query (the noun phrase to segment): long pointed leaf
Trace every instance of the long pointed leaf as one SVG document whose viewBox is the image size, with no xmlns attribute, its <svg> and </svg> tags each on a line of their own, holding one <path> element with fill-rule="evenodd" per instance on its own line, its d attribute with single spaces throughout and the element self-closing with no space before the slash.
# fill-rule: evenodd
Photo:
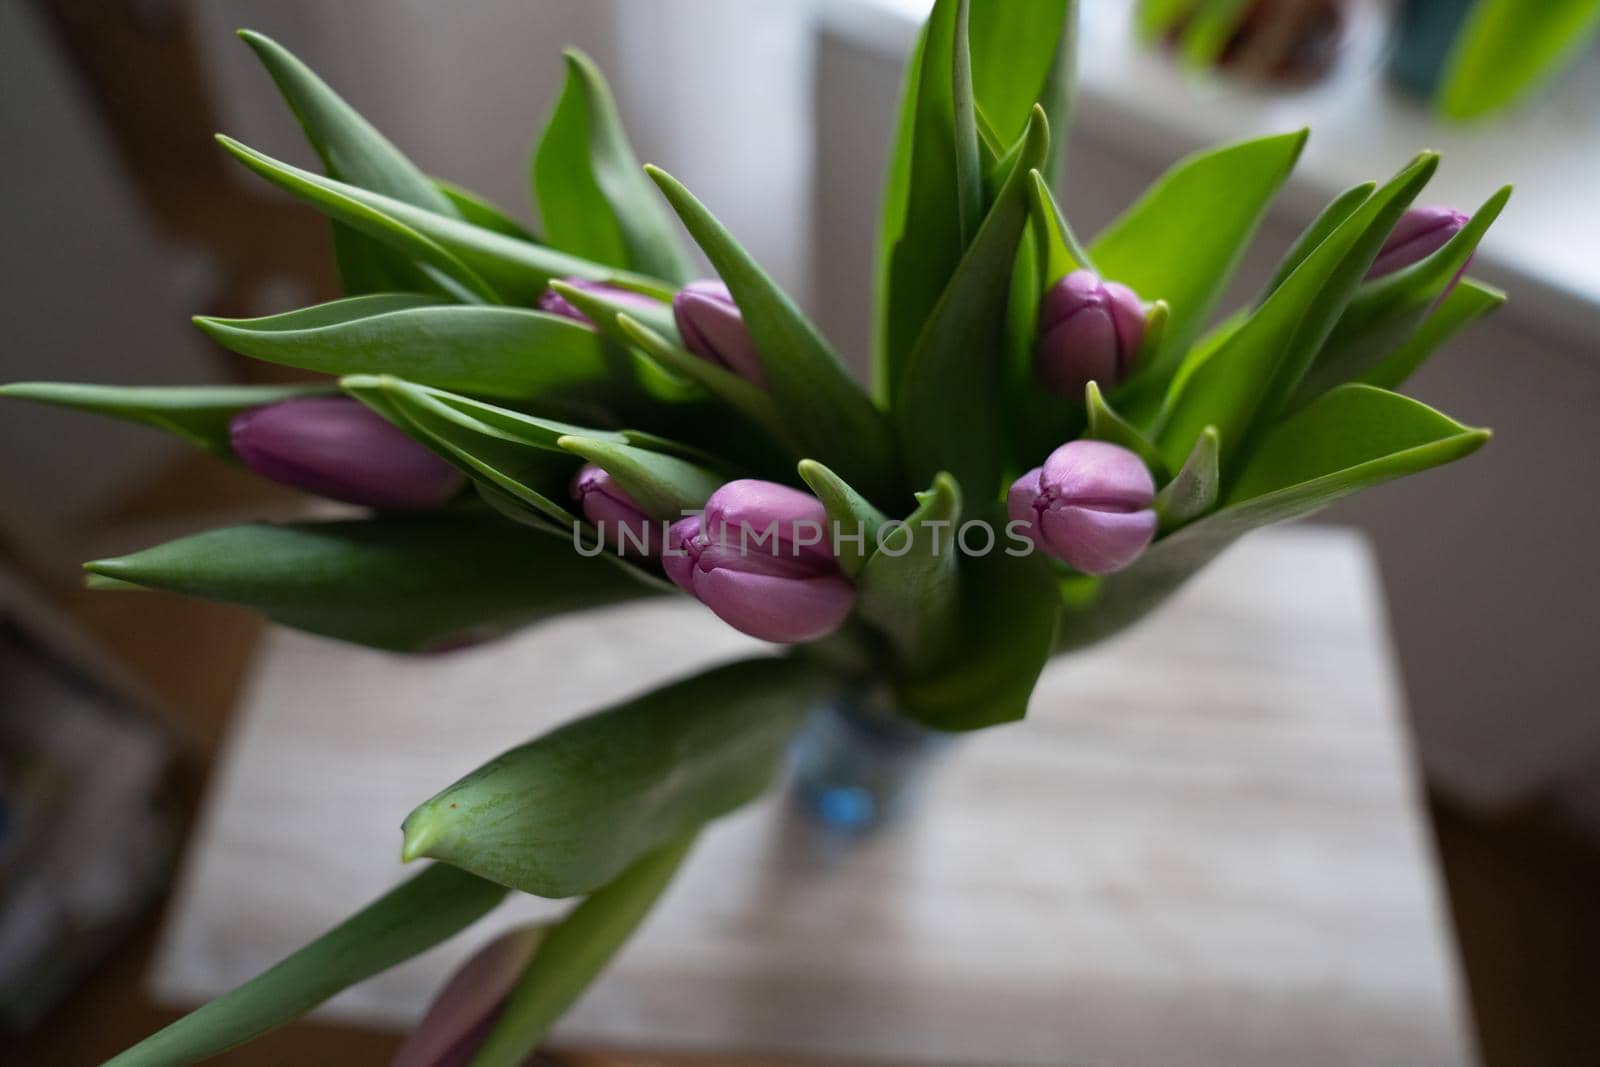
<svg viewBox="0 0 1600 1067">
<path fill-rule="evenodd" d="M 1223 508 L 1157 541 L 1132 567 L 1103 579 L 1096 598 L 1063 613 L 1060 649 L 1081 647 L 1104 638 L 1143 617 L 1230 544 L 1253 529 L 1307 515 L 1361 489 L 1462 458 L 1485 444 L 1489 432 L 1468 429 L 1416 401 L 1364 385 L 1345 385 L 1331 391 L 1268 432 L 1228 496 Z"/>
<path fill-rule="evenodd" d="M 669 216 L 664 212 L 627 139 L 610 88 L 592 60 L 577 49 L 567 49 L 567 83 L 540 140 L 533 162 L 534 185 L 545 232 L 551 245 L 599 263 L 634 270 L 680 284 L 692 279 L 692 266 Z"/>
<path fill-rule="evenodd" d="M 1066 0 L 973 0 L 969 19 L 971 60 L 974 100 L 1005 144 L 1022 137 L 1034 105 L 1041 103 L 1041 95 L 1055 60 L 1071 4 Z"/>
<path fill-rule="evenodd" d="M 1309 135 L 1303 131 L 1260 138 L 1190 156 L 1173 167 L 1088 246 L 1088 252 L 1098 270 L 1108 278 L 1127 284 L 1148 301 L 1163 299 L 1170 305 L 1171 315 L 1163 350 L 1139 372 L 1166 377 L 1204 326 L 1276 194 L 1292 170 Z"/>
<path fill-rule="evenodd" d="M 317 383 L 285 386 L 118 386 L 49 382 L 25 382 L 0 386 L 0 397 L 9 397 L 89 411 L 155 427 L 168 432 L 201 449 L 226 458 L 233 458 L 228 429 L 233 417 L 247 409 L 309 395 L 325 395 L 333 391 L 329 385 Z"/>
<path fill-rule="evenodd" d="M 319 938 L 245 984 L 221 996 L 108 1061 L 105 1067 L 181 1067 L 209 1058 L 300 1017 L 335 994 L 439 944 L 492 910 L 505 897 L 505 888 L 444 864 L 435 863 Z"/>
<path fill-rule="evenodd" d="M 1042 111 L 1036 108 L 1028 134 L 1028 143 L 977 236 L 926 323 L 896 389 L 894 414 L 910 476 L 927 485 L 940 470 L 953 474 L 970 500 L 987 501 L 997 490 L 1007 450 L 1003 397 L 1008 371 L 1004 332 L 1010 289 L 1010 275 L 1028 216 L 1029 173 L 1042 163 L 1048 151 L 1049 133 Z"/>
<path fill-rule="evenodd" d="M 503 209 L 472 191 L 443 179 L 432 178 L 433 185 L 451 202 L 455 212 L 462 220 L 474 225 L 522 241 L 537 243 L 537 238 L 520 222 L 509 216 Z"/>
<path fill-rule="evenodd" d="M 1377 187 L 1376 182 L 1365 182 L 1346 190 L 1334 199 L 1298 237 L 1280 263 L 1257 303 L 1264 302 L 1300 265 L 1320 245 L 1359 208 L 1368 200 Z"/>
<path fill-rule="evenodd" d="M 998 505 L 975 516 L 987 523 L 997 539 L 994 549 L 984 552 L 980 538 L 960 554 L 961 601 L 956 617 L 957 630 L 943 657 L 928 669 L 900 679 L 895 689 L 904 710 L 926 724 L 944 730 L 971 730 L 1023 718 L 1038 677 L 1054 646 L 1059 602 L 1052 570 L 1041 553 L 1011 554 L 1023 550 L 1007 532 L 1005 511 Z"/>
<path fill-rule="evenodd" d="M 918 495 L 918 508 L 895 530 L 884 529 L 882 545 L 865 563 L 858 580 L 858 613 L 885 633 L 903 662 L 912 670 L 924 669 L 945 651 L 955 629 L 961 596 L 956 537 L 962 518 L 961 488 L 946 474 L 936 476 L 930 489 Z"/>
<path fill-rule="evenodd" d="M 1390 230 L 1436 169 L 1438 156 L 1424 152 L 1354 212 L 1203 362 L 1186 365 L 1173 384 L 1158 443 L 1170 467 L 1179 466 L 1205 426 L 1216 426 L 1225 448 L 1222 463 L 1224 474 L 1237 469 L 1253 445 L 1252 436 L 1264 419 L 1275 415 L 1297 385 L 1341 315 Z"/>
<path fill-rule="evenodd" d="M 538 426 L 506 425 L 504 419 L 491 419 L 443 400 L 438 394 L 398 379 L 382 376 L 349 376 L 340 382 L 346 391 L 450 462 L 480 486 L 486 485 L 519 503 L 519 519 L 537 520 L 527 523 L 560 535 L 569 533 L 576 518 L 561 501 L 567 500 L 569 481 L 579 465 L 558 443 L 562 436 L 583 428 L 537 419 Z"/>
<path fill-rule="evenodd" d="M 238 35 L 252 48 L 276 84 L 321 160 L 328 176 L 448 216 L 459 216 L 454 202 L 434 185 L 411 161 L 301 61 L 272 39 L 250 30 L 241 30 Z M 405 255 L 343 224 L 335 223 L 335 250 L 345 291 L 352 296 L 375 291 L 417 289 L 417 281 L 431 288 L 425 273 Z"/>
<path fill-rule="evenodd" d="M 1360 380 L 1364 383 L 1387 389 L 1397 389 L 1440 347 L 1467 325 L 1504 304 L 1506 300 L 1505 292 L 1478 283 L 1464 278 L 1409 340 L 1364 374 Z"/>
<path fill-rule="evenodd" d="M 526 971 L 512 991 L 498 1019 L 473 1060 L 473 1067 L 521 1067 L 538 1048 L 550 1028 L 589 986 L 646 917 L 686 857 L 693 843 L 692 835 L 670 843 L 640 858 L 613 882 L 594 892 L 544 935 Z"/>
<path fill-rule="evenodd" d="M 808 459 L 800 461 L 798 468 L 801 477 L 823 503 L 829 519 L 837 533 L 835 541 L 836 554 L 840 565 L 847 577 L 856 578 L 875 549 L 878 532 L 888 521 L 887 517 L 851 486 L 823 464 Z"/>
<path fill-rule="evenodd" d="M 712 214 L 682 184 L 657 168 L 646 168 L 733 295 L 762 359 L 774 401 L 790 438 L 800 446 L 801 453 L 828 463 L 875 502 L 893 498 L 899 482 L 893 435 L 887 419 L 864 392 L 820 333 Z"/>
<path fill-rule="evenodd" d="M 1203 516 L 1216 506 L 1220 497 L 1220 439 L 1215 427 L 1208 427 L 1201 434 L 1179 473 L 1157 494 L 1154 505 L 1160 520 L 1160 529 L 1163 534 L 1169 533 Z"/>
<path fill-rule="evenodd" d="M 233 351 L 268 362 L 337 375 L 389 374 L 437 387 L 505 398 L 546 400 L 552 403 L 605 405 L 639 398 L 636 359 L 592 329 L 564 317 L 521 308 L 455 305 L 372 307 L 382 297 L 357 297 L 286 314 L 254 319 L 195 318 L 195 323 L 215 341 Z"/>
<path fill-rule="evenodd" d="M 490 637 L 565 612 L 627 600 L 652 590 L 611 556 L 578 557 L 569 536 L 539 535 L 493 516 L 442 514 L 433 516 L 276 525 L 254 524 L 211 530 L 128 555 L 85 564 L 88 572 L 139 585 L 252 608 L 285 625 L 326 636 L 396 651 L 416 651 L 460 640 Z"/>
<path fill-rule="evenodd" d="M 373 192 L 285 164 L 219 134 L 218 141 L 244 165 L 262 177 L 332 217 L 447 274 L 486 302 L 532 304 L 554 278 L 569 276 L 634 285 L 646 291 L 667 292 L 661 281 L 614 269 L 442 215 Z"/>
<path fill-rule="evenodd" d="M 1496 192 L 1446 244 L 1421 261 L 1360 287 L 1288 403 L 1291 408 L 1299 407 L 1334 386 L 1360 377 L 1410 337 L 1438 304 L 1442 296 L 1465 268 L 1487 231 L 1510 197 L 1511 187 L 1507 186 Z"/>
<path fill-rule="evenodd" d="M 404 856 L 441 858 L 489 879 L 539 896 L 564 897 L 591 893 L 615 879 L 638 858 L 756 797 L 770 781 L 792 732 L 811 703 L 833 684 L 812 665 L 788 659 L 764 658 L 717 668 L 578 720 L 498 757 L 420 805 L 405 820 Z"/>
<path fill-rule="evenodd" d="M 884 287 L 878 296 L 882 323 L 881 380 L 890 391 L 903 379 L 905 365 L 925 323 L 958 266 L 982 216 L 981 168 L 971 83 L 967 0 L 937 0 L 924 30 L 925 39 L 913 61 L 917 66 L 913 92 L 902 100 L 902 130 L 909 130 L 907 142 L 897 148 L 905 157 L 903 212 L 894 222 L 885 217 L 883 236 L 890 239 Z"/>
</svg>

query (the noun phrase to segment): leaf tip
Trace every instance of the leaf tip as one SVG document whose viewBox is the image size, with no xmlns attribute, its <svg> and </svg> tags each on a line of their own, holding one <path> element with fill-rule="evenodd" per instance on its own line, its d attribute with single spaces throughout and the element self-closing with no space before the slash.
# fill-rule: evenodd
<svg viewBox="0 0 1600 1067">
<path fill-rule="evenodd" d="M 436 819 L 432 818 L 428 805 L 424 805 L 411 813 L 402 824 L 403 837 L 401 859 L 403 863 L 409 863 L 428 855 L 428 851 L 439 839 L 439 827 Z"/>
</svg>

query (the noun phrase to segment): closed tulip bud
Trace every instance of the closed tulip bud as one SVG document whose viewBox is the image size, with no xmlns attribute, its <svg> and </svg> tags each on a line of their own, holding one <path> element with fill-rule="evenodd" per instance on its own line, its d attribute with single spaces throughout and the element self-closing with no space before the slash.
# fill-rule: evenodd
<svg viewBox="0 0 1600 1067">
<path fill-rule="evenodd" d="M 1104 281 L 1092 271 L 1078 269 L 1055 283 L 1045 294 L 1041 308 L 1036 349 L 1036 369 L 1043 383 L 1057 394 L 1081 400 L 1088 382 L 1095 381 L 1108 390 L 1130 374 L 1146 329 L 1145 309 L 1137 294 L 1123 284 Z"/>
<path fill-rule="evenodd" d="M 685 347 L 697 356 L 723 367 L 764 388 L 768 385 L 765 372 L 755 344 L 727 287 L 718 280 L 703 280 L 691 283 L 676 293 L 673 302 L 675 321 Z"/>
<path fill-rule="evenodd" d="M 534 955 L 544 932 L 540 926 L 532 925 L 510 930 L 478 951 L 446 983 L 415 1030 L 409 1036 L 391 1062 L 391 1067 L 467 1067 L 482 1045 L 510 995 Z"/>
<path fill-rule="evenodd" d="M 1367 279 L 1382 277 L 1421 261 L 1446 244 L 1469 221 L 1469 217 L 1447 206 L 1427 205 L 1409 209 L 1394 227 L 1366 275 Z"/>
<path fill-rule="evenodd" d="M 305 397 L 247 410 L 234 417 L 230 424 L 231 448 L 244 465 L 263 478 L 330 498 L 384 510 L 425 510 L 441 506 L 461 489 L 465 477 L 441 458 L 354 399 L 343 397 Z"/>
<path fill-rule="evenodd" d="M 1143 552 L 1156 534 L 1158 518 L 1152 507 L 1156 489 L 1149 470 L 1135 453 L 1116 445 L 1092 440 L 1077 440 L 1057 448 L 1041 466 L 1026 473 L 1013 484 L 1007 498 L 1008 513 L 1040 550 L 1088 575 L 1110 574 L 1131 565 Z"/>
<path fill-rule="evenodd" d="M 572 479 L 571 494 L 579 503 L 584 514 L 600 531 L 602 541 L 624 555 L 653 556 L 659 552 L 660 531 L 626 491 L 621 488 L 607 471 L 592 463 L 586 463 Z"/>
<path fill-rule="evenodd" d="M 617 286 L 580 278 L 564 278 L 563 283 L 576 289 L 602 296 L 612 301 L 635 307 L 645 308 L 659 306 L 659 302 L 645 295 Z M 547 288 L 536 300 L 537 310 L 567 318 L 592 328 L 594 324 L 586 315 L 555 290 Z"/>
<path fill-rule="evenodd" d="M 670 528 L 662 563 L 669 577 L 737 630 L 766 641 L 790 643 L 813 640 L 834 631 L 850 613 L 855 599 L 855 587 L 842 575 L 832 550 L 825 509 L 817 499 L 795 489 L 764 481 L 740 480 L 725 484 L 709 498 L 703 515 L 682 519 Z"/>
</svg>

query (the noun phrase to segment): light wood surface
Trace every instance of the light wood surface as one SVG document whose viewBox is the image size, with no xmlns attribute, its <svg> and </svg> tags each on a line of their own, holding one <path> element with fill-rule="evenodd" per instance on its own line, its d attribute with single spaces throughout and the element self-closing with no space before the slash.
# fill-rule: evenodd
<svg viewBox="0 0 1600 1067">
<path fill-rule="evenodd" d="M 917 817 L 854 847 L 820 838 L 780 795 L 712 826 L 648 924 L 555 1032 L 562 1046 L 954 1065 L 1451 1065 L 1472 1063 L 1456 961 L 1408 748 L 1375 569 L 1364 542 L 1348 532 L 1308 527 L 1258 534 L 1220 559 L 1142 627 L 1047 669 L 1026 722 L 963 739 L 934 771 Z M 411 806 L 488 757 L 582 711 L 711 663 L 760 649 L 690 602 L 668 601 L 578 617 L 481 650 L 406 660 L 279 631 L 266 642 L 186 866 L 152 982 L 161 997 L 194 1003 L 246 979 L 400 879 L 398 823 Z M 461 938 L 331 1001 L 328 1016 L 406 1026 L 465 952 L 509 922 L 559 906 L 520 898 Z"/>
</svg>

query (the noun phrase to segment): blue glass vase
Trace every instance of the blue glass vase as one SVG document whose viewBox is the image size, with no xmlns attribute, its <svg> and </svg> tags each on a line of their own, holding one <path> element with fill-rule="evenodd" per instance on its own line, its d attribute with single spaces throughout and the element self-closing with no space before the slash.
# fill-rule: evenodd
<svg viewBox="0 0 1600 1067">
<path fill-rule="evenodd" d="M 913 806 L 920 785 L 939 755 L 948 749 L 957 735 L 929 729 L 891 711 L 887 705 L 864 695 L 833 699 L 814 708 L 795 737 L 789 752 L 795 798 L 804 811 L 829 831 L 848 836 L 862 835 L 905 813 Z"/>
</svg>

